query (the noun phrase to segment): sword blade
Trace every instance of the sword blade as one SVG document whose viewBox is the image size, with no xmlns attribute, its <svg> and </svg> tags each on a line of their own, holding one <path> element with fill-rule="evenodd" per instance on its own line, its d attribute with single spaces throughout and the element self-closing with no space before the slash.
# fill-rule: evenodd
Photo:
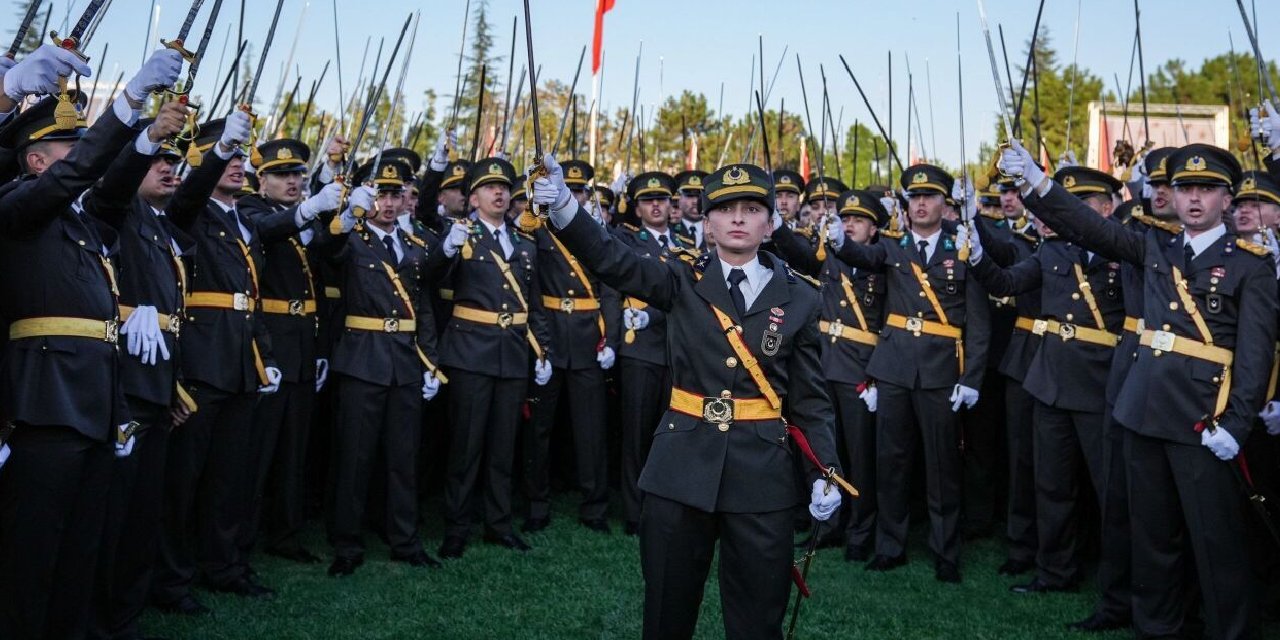
<svg viewBox="0 0 1280 640">
<path fill-rule="evenodd" d="M 179 31 L 177 40 L 181 42 L 185 42 L 188 36 L 196 18 L 205 0 L 194 0 Z"/>
<path fill-rule="evenodd" d="M 251 106 L 256 96 L 256 91 L 265 67 L 265 63 L 269 53 L 283 5 L 285 0 L 278 0 L 270 27 L 267 33 L 267 37 L 259 56 L 256 72 L 245 95 L 245 103 Z"/>
<path fill-rule="evenodd" d="M 1003 91 L 997 60 L 995 55 L 983 0 L 977 0 L 981 27 L 984 37 L 988 54 L 995 89 L 999 100 L 1000 113 L 1007 139 L 1012 140 L 1014 136 L 1009 106 Z"/>
<path fill-rule="evenodd" d="M 188 69 L 188 78 L 184 88 L 189 92 L 193 85 L 201 62 L 206 52 L 209 43 L 212 39 L 213 33 L 223 0 L 215 0 L 207 23 L 200 42 Z"/>
<path fill-rule="evenodd" d="M 537 96 L 537 90 L 531 22 L 531 15 L 529 0 L 523 0 L 523 5 L 528 65 L 530 77 L 530 108 L 533 128 L 535 155 L 539 163 L 543 160 L 542 145 Z"/>
<path fill-rule="evenodd" d="M 1268 90 L 1274 103 L 1280 102 L 1280 97 L 1277 93 L 1261 53 L 1259 45 L 1251 22 L 1242 0 L 1237 0 L 1237 4 L 1246 29 L 1246 33 L 1248 37 L 1255 56 L 1255 60 L 1259 67 L 1260 76 L 1265 80 Z"/>
<path fill-rule="evenodd" d="M 82 36 L 76 40 L 80 48 L 87 47 L 88 43 L 91 41 L 108 9 L 114 0 L 107 0 L 101 4 L 98 11 L 93 18 L 87 31 Z"/>
<path fill-rule="evenodd" d="M 25 37 L 39 10 L 42 0 L 33 0 L 28 7 L 25 15 L 17 30 L 13 41 L 6 54 L 8 58 L 13 59 L 20 48 Z"/>
<path fill-rule="evenodd" d="M 566 108 L 563 114 L 552 150 L 553 154 L 557 153 L 564 131 L 566 123 L 570 112 L 577 84 L 579 79 L 586 50 L 585 44 L 581 51 L 574 77 L 568 94 L 569 99 L 566 104 Z"/>
<path fill-rule="evenodd" d="M 75 25 L 68 37 L 78 45 L 83 43 L 82 38 L 88 30 L 90 25 L 103 7 L 107 0 L 91 0 Z"/>
</svg>

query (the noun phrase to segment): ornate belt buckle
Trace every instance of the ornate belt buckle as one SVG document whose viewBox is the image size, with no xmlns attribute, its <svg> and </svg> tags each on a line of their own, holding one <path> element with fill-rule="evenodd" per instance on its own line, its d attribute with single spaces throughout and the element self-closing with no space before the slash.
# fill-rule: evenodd
<svg viewBox="0 0 1280 640">
<path fill-rule="evenodd" d="M 1072 324 L 1063 323 L 1060 324 L 1058 334 L 1064 341 L 1073 339 L 1076 335 L 1076 326 Z"/>
<path fill-rule="evenodd" d="M 387 333 L 395 333 L 399 332 L 400 319 L 396 318 L 385 318 L 383 321 L 383 331 Z"/>
<path fill-rule="evenodd" d="M 726 433 L 734 419 L 735 411 L 735 403 L 728 391 L 723 391 L 720 397 L 703 397 L 703 418 L 705 422 L 717 426 L 718 430 Z"/>
<path fill-rule="evenodd" d="M 114 345 L 118 343 L 119 335 L 119 323 L 114 320 L 108 320 L 104 322 L 104 340 L 108 343 Z"/>
<path fill-rule="evenodd" d="M 233 294 L 233 309 L 237 311 L 249 311 L 249 303 L 250 299 L 248 294 L 238 292 Z"/>
<path fill-rule="evenodd" d="M 1155 331 L 1150 345 L 1152 349 L 1160 351 L 1172 352 L 1174 349 L 1176 338 L 1175 334 L 1164 331 Z"/>
<path fill-rule="evenodd" d="M 914 333 L 918 337 L 923 329 L 924 323 L 923 319 L 916 317 L 908 317 L 906 323 L 906 329 Z"/>
<path fill-rule="evenodd" d="M 165 329 L 176 337 L 180 336 L 181 324 L 181 320 L 178 314 L 174 314 L 170 316 L 169 326 Z"/>
<path fill-rule="evenodd" d="M 1048 331 L 1048 324 L 1047 320 L 1041 319 L 1037 319 L 1033 321 L 1032 333 L 1037 336 L 1042 336 Z"/>
<path fill-rule="evenodd" d="M 1145 328 L 1145 318 L 1138 318 L 1136 324 L 1136 333 L 1140 335 L 1144 332 Z"/>
<path fill-rule="evenodd" d="M 560 311 L 570 315 L 575 309 L 575 301 L 571 298 L 566 297 L 561 299 L 559 305 Z"/>
<path fill-rule="evenodd" d="M 497 325 L 501 328 L 506 329 L 513 325 L 514 318 L 513 314 L 509 312 L 502 312 L 497 315 Z"/>
<path fill-rule="evenodd" d="M 839 318 L 834 321 L 829 323 L 828 332 L 827 330 L 828 335 L 834 338 L 842 336 L 843 323 Z"/>
<path fill-rule="evenodd" d="M 292 316 L 301 316 L 305 315 L 305 308 L 304 301 L 300 300 L 288 300 L 288 314 Z"/>
</svg>

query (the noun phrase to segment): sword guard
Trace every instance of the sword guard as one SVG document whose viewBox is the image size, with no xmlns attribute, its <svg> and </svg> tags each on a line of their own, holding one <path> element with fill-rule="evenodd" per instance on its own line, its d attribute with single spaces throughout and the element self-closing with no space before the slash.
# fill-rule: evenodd
<svg viewBox="0 0 1280 640">
<path fill-rule="evenodd" d="M 85 62 L 89 62 L 89 57 L 78 49 L 79 41 L 75 36 L 65 38 L 61 38 L 56 31 L 50 31 L 50 37 L 53 43 L 57 46 L 70 51 Z"/>
<path fill-rule="evenodd" d="M 164 47 L 178 52 L 186 61 L 190 63 L 195 61 L 195 54 L 185 48 L 183 39 L 178 39 L 167 41 L 161 37 L 160 42 Z"/>
<path fill-rule="evenodd" d="M 549 216 L 550 210 L 548 205 L 538 205 L 533 203 L 533 189 L 532 184 L 537 179 L 549 176 L 547 169 L 543 166 L 541 158 L 535 158 L 530 167 L 525 183 L 526 196 L 530 202 L 529 209 L 538 218 L 545 221 Z"/>
</svg>

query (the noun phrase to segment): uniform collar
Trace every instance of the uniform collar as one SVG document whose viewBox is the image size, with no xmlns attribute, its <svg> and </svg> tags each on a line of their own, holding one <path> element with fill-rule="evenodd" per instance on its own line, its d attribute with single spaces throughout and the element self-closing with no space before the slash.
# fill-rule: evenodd
<svg viewBox="0 0 1280 640">
<path fill-rule="evenodd" d="M 1220 223 L 1219 225 L 1192 238 L 1188 233 L 1184 231 L 1183 240 L 1184 246 L 1191 246 L 1194 256 L 1198 256 L 1219 239 L 1223 237 L 1227 232 L 1225 224 Z"/>
</svg>

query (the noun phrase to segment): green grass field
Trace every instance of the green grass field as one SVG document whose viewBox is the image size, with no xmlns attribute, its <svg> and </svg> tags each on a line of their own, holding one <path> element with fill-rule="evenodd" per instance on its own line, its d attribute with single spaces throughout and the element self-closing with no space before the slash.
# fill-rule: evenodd
<svg viewBox="0 0 1280 640">
<path fill-rule="evenodd" d="M 375 535 L 368 535 L 366 563 L 354 576 L 336 580 L 325 576 L 326 565 L 303 566 L 260 555 L 253 561 L 264 583 L 280 591 L 275 601 L 258 602 L 200 591 L 196 594 L 215 613 L 195 619 L 151 613 L 144 620 L 144 632 L 169 638 L 378 639 L 422 638 L 477 639 L 510 638 L 636 638 L 640 636 L 643 587 L 636 539 L 622 536 L 619 527 L 608 537 L 578 527 L 574 505 L 563 495 L 557 499 L 551 528 L 525 538 L 535 549 L 524 555 L 475 541 L 462 559 L 447 562 L 442 570 L 420 570 L 388 562 L 386 549 Z M 954 639 L 1075 638 L 1129 638 L 1129 631 L 1088 637 L 1066 632 L 1063 625 L 1089 614 L 1095 596 L 1090 586 L 1078 594 L 1019 596 L 1007 592 L 1012 580 L 995 574 L 1004 554 L 999 541 L 983 540 L 967 546 L 962 564 L 964 583 L 946 586 L 933 580 L 932 562 L 923 546 L 923 531 L 916 522 L 910 566 L 885 574 L 868 573 L 858 564 L 844 563 L 841 549 L 822 550 L 814 560 L 809 578 L 815 594 L 803 606 L 797 638 L 861 639 L 866 638 Z M 719 597 L 714 571 L 704 600 L 698 638 L 722 638 Z M 431 512 L 426 541 L 433 556 L 441 536 L 436 510 Z M 319 527 L 311 527 L 307 541 L 312 551 L 328 556 Z M 1264 631 L 1280 637 L 1280 628 L 1273 626 Z"/>
</svg>

